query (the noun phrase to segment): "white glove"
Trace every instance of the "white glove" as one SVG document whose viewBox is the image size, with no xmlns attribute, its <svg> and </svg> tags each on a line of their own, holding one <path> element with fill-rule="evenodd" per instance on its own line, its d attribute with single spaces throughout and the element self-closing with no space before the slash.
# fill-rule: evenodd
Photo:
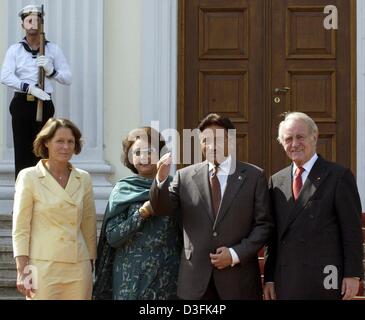
<svg viewBox="0 0 365 320">
<path fill-rule="evenodd" d="M 54 67 L 52 62 L 51 59 L 43 55 L 37 58 L 37 66 L 39 67 L 43 67 L 43 68 L 45 71 L 46 76 L 50 76 L 54 71 Z"/>
<path fill-rule="evenodd" d="M 30 94 L 39 99 L 45 101 L 51 100 L 51 97 L 44 91 L 37 87 L 33 85 L 30 85 L 28 89 L 28 94 Z"/>
</svg>

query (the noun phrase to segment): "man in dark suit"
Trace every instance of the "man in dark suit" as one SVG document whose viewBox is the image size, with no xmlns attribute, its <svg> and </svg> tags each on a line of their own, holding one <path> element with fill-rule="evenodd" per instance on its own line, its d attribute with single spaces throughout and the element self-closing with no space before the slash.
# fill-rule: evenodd
<svg viewBox="0 0 365 320">
<path fill-rule="evenodd" d="M 269 183 L 269 190 L 272 202 L 273 214 L 276 227 L 268 248 L 265 266 L 265 277 L 264 298 L 268 300 L 273 299 L 351 299 L 358 293 L 359 281 L 363 276 L 362 260 L 363 256 L 361 225 L 361 204 L 355 180 L 350 170 L 339 165 L 325 160 L 315 152 L 318 136 L 318 128 L 314 121 L 304 113 L 294 112 L 286 115 L 285 120 L 280 123 L 278 140 L 282 145 L 287 155 L 292 161 L 291 165 L 272 176 Z"/>
<path fill-rule="evenodd" d="M 265 176 L 262 170 L 250 164 L 236 161 L 234 155 L 228 153 L 228 131 L 235 128 L 230 120 L 216 114 L 210 114 L 199 124 L 201 148 L 206 161 L 178 170 L 170 186 L 166 180 L 170 171 L 171 155 L 167 154 L 159 160 L 156 179 L 151 188 L 150 201 L 155 215 L 166 215 L 174 213 L 179 208 L 181 213 L 184 241 L 178 280 L 178 297 L 182 299 L 201 299 L 206 300 L 229 299 L 262 299 L 262 289 L 257 254 L 260 249 L 266 244 L 273 226 L 272 219 L 269 210 L 269 199 Z"/>
</svg>

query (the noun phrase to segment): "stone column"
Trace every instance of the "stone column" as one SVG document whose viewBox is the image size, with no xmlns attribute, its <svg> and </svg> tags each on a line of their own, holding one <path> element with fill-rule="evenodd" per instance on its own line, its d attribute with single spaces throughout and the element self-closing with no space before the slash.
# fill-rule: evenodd
<svg viewBox="0 0 365 320">
<path fill-rule="evenodd" d="M 177 0 L 143 0 L 143 36 L 142 40 L 143 48 L 142 67 L 143 73 L 141 111 L 142 120 L 143 125 L 151 125 L 160 131 L 168 142 L 177 142 L 178 137 L 174 134 L 177 127 L 177 40 L 178 5 Z M 177 143 L 170 144 L 174 152 L 179 151 Z"/>
<path fill-rule="evenodd" d="M 55 117 L 63 117 L 72 120 L 80 129 L 83 135 L 84 145 L 81 154 L 73 158 L 72 162 L 76 167 L 86 170 L 92 175 L 93 181 L 97 212 L 103 214 L 111 188 L 108 178 L 112 168 L 104 161 L 103 150 L 103 35 L 104 12 L 103 8 L 104 2 L 100 0 L 34 0 L 33 4 L 44 4 L 46 13 L 45 20 L 46 37 L 60 46 L 70 65 L 73 76 L 73 81 L 70 87 L 55 84 L 55 92 L 53 99 L 56 109 Z M 1 129 L 4 136 L 2 149 L 0 155 L 0 213 L 11 213 L 14 186 L 13 144 L 12 137 L 11 124 L 9 112 L 5 112 Z M 5 32 L 7 44 L 10 45 L 20 40 L 23 36 L 21 20 L 16 16 L 20 9 L 30 1 L 15 0 L 3 0 L 5 10 L 1 12 L 1 18 Z M 7 91 L 1 102 L 4 106 L 8 106 L 13 94 L 11 89 Z"/>
</svg>

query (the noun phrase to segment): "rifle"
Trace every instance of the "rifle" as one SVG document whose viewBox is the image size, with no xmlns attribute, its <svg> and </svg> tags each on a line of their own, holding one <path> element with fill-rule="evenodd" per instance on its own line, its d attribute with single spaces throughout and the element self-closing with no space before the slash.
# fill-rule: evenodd
<svg viewBox="0 0 365 320">
<path fill-rule="evenodd" d="M 41 12 L 40 35 L 40 47 L 39 52 L 40 56 L 45 55 L 45 42 L 44 21 L 44 6 L 43 4 L 41 8 Z M 37 106 L 36 121 L 38 122 L 42 122 L 43 116 L 43 101 L 39 98 L 37 102 Z M 39 71 L 38 87 L 43 90 L 45 89 L 45 72 L 42 66 L 41 68 L 40 66 Z"/>
</svg>

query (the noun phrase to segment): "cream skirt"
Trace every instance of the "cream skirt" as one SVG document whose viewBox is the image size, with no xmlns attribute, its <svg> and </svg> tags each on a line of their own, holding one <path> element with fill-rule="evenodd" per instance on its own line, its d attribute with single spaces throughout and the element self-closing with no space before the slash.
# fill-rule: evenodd
<svg viewBox="0 0 365 320">
<path fill-rule="evenodd" d="M 92 270 L 90 260 L 87 260 L 76 263 L 65 263 L 50 261 L 46 261 L 31 259 L 30 263 L 31 267 L 31 270 L 36 270 L 36 272 L 32 272 L 32 281 L 38 286 L 31 300 L 90 300 L 92 295 Z"/>
</svg>

